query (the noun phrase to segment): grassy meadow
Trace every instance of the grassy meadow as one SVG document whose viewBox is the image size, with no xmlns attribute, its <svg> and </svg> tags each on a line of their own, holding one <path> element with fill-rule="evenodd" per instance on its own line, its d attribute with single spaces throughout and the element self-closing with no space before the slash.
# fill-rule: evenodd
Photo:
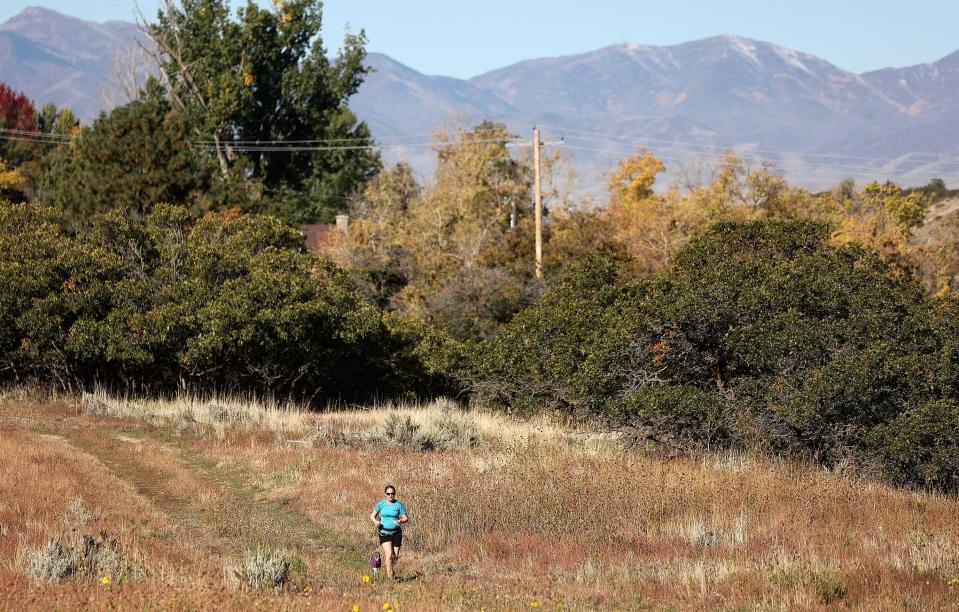
<svg viewBox="0 0 959 612">
<path fill-rule="evenodd" d="M 503 609 L 942 609 L 959 608 L 959 499 L 900 490 L 799 464 L 723 452 L 689 460 L 624 451 L 617 437 L 542 419 L 521 421 L 498 415 L 462 411 L 450 402 L 308 413 L 292 406 L 217 398 L 144 401 L 85 395 L 77 397 L 8 390 L 0 399 L 0 609 L 144 608 L 155 609 L 227 608 L 364 610 Z M 386 483 L 394 483 L 411 514 L 396 582 L 371 581 L 368 560 L 375 544 L 367 517 Z"/>
</svg>

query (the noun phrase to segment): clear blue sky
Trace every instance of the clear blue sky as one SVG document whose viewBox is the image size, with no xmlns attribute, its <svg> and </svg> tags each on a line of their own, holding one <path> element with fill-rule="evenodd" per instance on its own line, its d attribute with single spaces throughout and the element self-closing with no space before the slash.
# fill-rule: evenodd
<svg viewBox="0 0 959 612">
<path fill-rule="evenodd" d="M 720 34 L 732 34 L 769 41 L 818 56 L 842 68 L 858 72 L 884 67 L 932 62 L 958 49 L 959 0 L 658 0 L 486 0 L 482 2 L 461 2 L 453 0 L 326 0 L 324 37 L 327 48 L 337 48 L 346 24 L 367 31 L 370 51 L 382 52 L 421 72 L 466 78 L 525 59 L 579 53 L 616 43 L 672 44 Z M 75 0 L 1 0 L 0 23 L 28 6 L 38 5 L 90 20 L 133 20 L 135 2 L 126 0 L 79 2 Z M 159 0 L 138 0 L 149 16 L 154 14 Z"/>
</svg>

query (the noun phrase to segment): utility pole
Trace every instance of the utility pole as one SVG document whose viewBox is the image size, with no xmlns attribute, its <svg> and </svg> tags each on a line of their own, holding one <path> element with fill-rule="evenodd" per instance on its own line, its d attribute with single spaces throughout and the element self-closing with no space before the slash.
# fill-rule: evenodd
<svg viewBox="0 0 959 612">
<path fill-rule="evenodd" d="M 538 128 L 533 128 L 534 176 L 534 197 L 535 219 L 535 274 L 536 278 L 542 278 L 542 216 L 541 183 L 540 138 Z"/>
</svg>

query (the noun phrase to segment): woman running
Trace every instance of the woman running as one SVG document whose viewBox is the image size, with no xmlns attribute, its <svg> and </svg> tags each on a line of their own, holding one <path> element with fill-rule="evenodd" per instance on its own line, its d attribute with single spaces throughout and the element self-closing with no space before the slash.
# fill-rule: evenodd
<svg viewBox="0 0 959 612">
<path fill-rule="evenodd" d="M 382 559 L 385 564 L 387 577 L 392 580 L 394 576 L 393 566 L 399 559 L 402 542 L 402 530 L 401 525 L 410 521 L 404 504 L 396 498 L 396 488 L 392 485 L 386 485 L 385 490 L 386 497 L 377 503 L 373 512 L 370 516 L 371 522 L 376 525 L 382 552 Z"/>
</svg>

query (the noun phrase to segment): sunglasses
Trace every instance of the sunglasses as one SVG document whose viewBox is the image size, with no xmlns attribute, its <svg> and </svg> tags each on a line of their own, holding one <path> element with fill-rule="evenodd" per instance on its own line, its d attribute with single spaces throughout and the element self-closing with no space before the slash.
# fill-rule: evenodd
<svg viewBox="0 0 959 612">
<path fill-rule="evenodd" d="M 394 496 L 396 495 L 395 491 L 389 491 L 385 493 L 385 494 L 389 496 Z"/>
</svg>

